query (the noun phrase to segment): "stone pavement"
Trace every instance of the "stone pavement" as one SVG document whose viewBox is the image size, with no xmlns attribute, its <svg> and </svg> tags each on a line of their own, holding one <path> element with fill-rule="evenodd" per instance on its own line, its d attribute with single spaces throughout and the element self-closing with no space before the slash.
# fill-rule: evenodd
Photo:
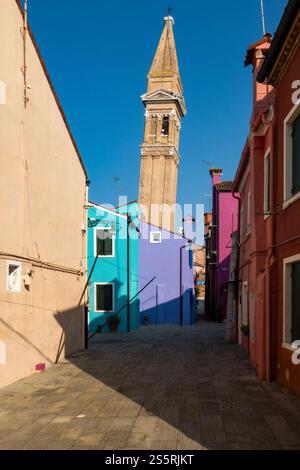
<svg viewBox="0 0 300 470">
<path fill-rule="evenodd" d="M 239 347 L 223 343 L 224 326 L 203 320 L 191 327 L 142 327 L 139 331 L 123 336 L 117 334 L 97 337 L 92 343 L 88 352 L 83 352 L 56 366 L 50 367 L 45 373 L 32 376 L 0 391 L 0 449 L 158 449 L 162 450 L 175 449 L 183 450 L 206 449 L 300 449 L 300 398 L 274 384 L 259 383 L 243 351 Z"/>
</svg>

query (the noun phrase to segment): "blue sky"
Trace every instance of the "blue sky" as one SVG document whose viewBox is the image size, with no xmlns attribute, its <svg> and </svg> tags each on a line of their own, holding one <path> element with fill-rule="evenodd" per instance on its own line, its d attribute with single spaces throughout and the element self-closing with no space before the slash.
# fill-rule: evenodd
<svg viewBox="0 0 300 470">
<path fill-rule="evenodd" d="M 29 0 L 29 21 L 85 163 L 91 181 L 90 198 L 99 203 L 115 203 L 117 195 L 113 178 L 119 175 L 121 193 L 128 195 L 129 199 L 136 199 L 138 191 L 140 147 L 143 138 L 144 112 L 140 97 L 146 90 L 146 78 L 163 26 L 163 18 L 167 13 L 169 0 L 116 0 L 112 1 L 94 0 Z M 252 95 L 252 70 L 243 66 L 247 46 L 261 38 L 260 0 L 219 0 L 213 1 L 193 0 L 173 0 L 173 15 L 175 19 L 175 36 L 188 114 L 182 125 L 180 154 L 182 158 L 179 171 L 178 203 L 206 203 L 208 208 L 208 198 L 204 195 L 211 192 L 211 184 L 207 166 L 204 160 L 224 169 L 224 179 L 232 179 L 247 135 Z M 264 0 L 267 30 L 274 33 L 288 0 Z"/>
</svg>

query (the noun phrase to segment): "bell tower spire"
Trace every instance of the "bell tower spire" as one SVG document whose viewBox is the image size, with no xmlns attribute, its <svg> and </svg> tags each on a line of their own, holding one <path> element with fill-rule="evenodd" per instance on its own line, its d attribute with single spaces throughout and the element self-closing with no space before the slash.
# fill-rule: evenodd
<svg viewBox="0 0 300 470">
<path fill-rule="evenodd" d="M 147 78 L 148 82 L 147 93 L 141 97 L 145 108 L 145 122 L 144 141 L 141 147 L 141 166 L 139 192 L 139 201 L 145 221 L 169 230 L 174 230 L 174 208 L 176 201 L 179 155 L 179 137 L 182 117 L 186 115 L 186 110 L 183 95 L 183 89 L 180 75 L 173 28 L 174 20 L 170 15 L 164 18 L 165 25 Z"/>
</svg>

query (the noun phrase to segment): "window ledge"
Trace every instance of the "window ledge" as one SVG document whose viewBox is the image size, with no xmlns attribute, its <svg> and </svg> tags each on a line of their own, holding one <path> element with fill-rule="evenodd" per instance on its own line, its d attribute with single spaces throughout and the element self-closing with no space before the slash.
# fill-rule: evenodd
<svg viewBox="0 0 300 470">
<path fill-rule="evenodd" d="M 299 192 L 289 198 L 284 201 L 283 205 L 283 209 L 289 208 L 288 207 L 299 199 L 300 199 L 300 190 Z"/>
<path fill-rule="evenodd" d="M 282 342 L 282 348 L 286 349 L 292 352 L 294 352 L 296 349 L 292 347 L 292 344 L 286 342 Z"/>
</svg>

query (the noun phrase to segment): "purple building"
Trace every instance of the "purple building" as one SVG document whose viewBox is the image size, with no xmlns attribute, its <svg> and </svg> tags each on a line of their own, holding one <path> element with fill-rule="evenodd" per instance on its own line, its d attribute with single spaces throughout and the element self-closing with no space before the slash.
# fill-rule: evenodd
<svg viewBox="0 0 300 470">
<path fill-rule="evenodd" d="M 209 297 L 206 301 L 206 313 L 207 315 L 220 320 L 226 317 L 228 285 L 229 277 L 231 250 L 231 234 L 238 229 L 238 196 L 232 194 L 233 181 L 221 181 L 222 169 L 211 169 L 210 172 L 212 178 L 213 194 L 212 222 L 210 252 L 207 253 L 208 259 L 208 265 L 210 272 L 210 288 L 207 294 Z"/>
<path fill-rule="evenodd" d="M 193 252 L 188 239 L 179 235 L 141 221 L 140 228 L 139 267 L 140 289 L 150 280 L 155 276 L 155 280 L 140 294 L 140 302 L 141 322 L 147 321 L 152 324 L 191 325 L 195 320 L 196 316 L 195 309 L 194 286 L 193 257 Z"/>
</svg>

